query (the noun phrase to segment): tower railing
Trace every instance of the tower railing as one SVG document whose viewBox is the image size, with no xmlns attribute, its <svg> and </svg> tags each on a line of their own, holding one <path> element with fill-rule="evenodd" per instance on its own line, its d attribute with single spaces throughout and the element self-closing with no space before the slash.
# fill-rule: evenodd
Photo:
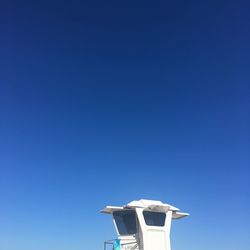
<svg viewBox="0 0 250 250">
<path fill-rule="evenodd" d="M 136 241 L 131 241 L 131 239 L 128 239 L 129 242 L 123 243 L 125 242 L 121 243 L 120 244 L 120 249 L 122 250 L 124 249 L 129 250 L 133 250 L 138 249 L 138 245 Z M 104 242 L 104 250 L 110 250 L 108 247 L 109 245 L 111 248 L 111 250 L 114 250 L 115 250 L 115 246 L 117 239 L 111 239 L 113 240 L 108 240 Z M 124 239 L 123 240 L 124 242 Z"/>
</svg>

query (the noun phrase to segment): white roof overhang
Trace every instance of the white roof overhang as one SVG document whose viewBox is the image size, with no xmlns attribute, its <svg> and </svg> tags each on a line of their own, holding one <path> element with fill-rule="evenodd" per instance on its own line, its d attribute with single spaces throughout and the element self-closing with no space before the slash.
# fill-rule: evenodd
<svg viewBox="0 0 250 250">
<path fill-rule="evenodd" d="M 101 214 L 102 213 L 112 214 L 114 211 L 123 210 L 124 208 L 125 207 L 112 206 L 106 206 L 105 208 L 101 210 Z"/>
<path fill-rule="evenodd" d="M 112 214 L 115 211 L 123 210 L 127 209 L 144 208 L 148 210 L 154 211 L 157 212 L 165 212 L 172 211 L 173 213 L 172 218 L 175 219 L 179 219 L 185 217 L 189 215 L 188 213 L 183 213 L 179 212 L 179 209 L 171 205 L 164 203 L 160 202 L 162 201 L 146 200 L 139 200 L 137 201 L 133 201 L 123 206 L 108 206 L 101 210 L 102 213 Z"/>
<path fill-rule="evenodd" d="M 189 213 L 175 212 L 173 212 L 172 217 L 172 219 L 180 219 L 184 217 L 189 216 Z"/>
</svg>

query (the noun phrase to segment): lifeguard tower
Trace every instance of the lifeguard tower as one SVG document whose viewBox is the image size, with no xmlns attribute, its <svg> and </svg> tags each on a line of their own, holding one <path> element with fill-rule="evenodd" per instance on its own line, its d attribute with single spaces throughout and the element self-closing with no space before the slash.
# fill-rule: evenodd
<svg viewBox="0 0 250 250">
<path fill-rule="evenodd" d="M 109 240 L 104 243 L 104 250 L 112 249 L 113 250 L 171 250 L 170 241 L 170 231 L 172 219 L 179 219 L 189 215 L 189 214 L 180 212 L 179 209 L 171 205 L 160 202 L 162 201 L 148 200 L 143 200 L 133 201 L 124 206 L 119 207 L 115 206 L 106 206 L 101 212 L 113 215 L 112 216 L 118 238 L 113 240 Z"/>
</svg>

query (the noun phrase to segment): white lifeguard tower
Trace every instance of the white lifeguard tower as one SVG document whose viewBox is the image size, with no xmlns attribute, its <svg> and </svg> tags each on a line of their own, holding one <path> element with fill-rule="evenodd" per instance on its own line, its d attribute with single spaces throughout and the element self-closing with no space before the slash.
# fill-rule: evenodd
<svg viewBox="0 0 250 250">
<path fill-rule="evenodd" d="M 171 250 L 170 241 L 170 231 L 172 219 L 179 219 L 189 215 L 190 214 L 179 212 L 179 209 L 171 205 L 160 202 L 162 201 L 148 200 L 143 200 L 133 201 L 124 206 L 119 207 L 115 206 L 106 206 L 101 212 L 112 215 L 118 238 L 114 240 L 109 240 L 104 243 L 104 250 L 112 249 L 113 250 Z"/>
</svg>

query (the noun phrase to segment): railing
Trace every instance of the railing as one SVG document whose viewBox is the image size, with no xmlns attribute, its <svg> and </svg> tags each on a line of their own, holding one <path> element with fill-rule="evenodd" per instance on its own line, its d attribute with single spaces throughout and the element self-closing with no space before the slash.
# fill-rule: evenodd
<svg viewBox="0 0 250 250">
<path fill-rule="evenodd" d="M 136 241 L 132 241 L 132 243 L 130 238 L 129 240 L 128 238 L 128 242 L 129 241 L 131 242 L 124 243 L 120 243 L 119 246 L 120 244 L 120 248 L 121 250 L 126 248 L 126 250 L 134 250 L 139 247 L 138 246 L 138 245 Z M 114 239 L 112 240 L 108 240 L 104 242 L 104 250 L 110 250 L 106 247 L 108 246 L 111 246 L 111 249 L 114 250 L 115 248 L 115 243 L 117 240 L 118 239 Z M 130 247 L 129 247 L 130 245 L 134 245 Z M 123 240 L 124 242 L 124 239 Z"/>
</svg>

